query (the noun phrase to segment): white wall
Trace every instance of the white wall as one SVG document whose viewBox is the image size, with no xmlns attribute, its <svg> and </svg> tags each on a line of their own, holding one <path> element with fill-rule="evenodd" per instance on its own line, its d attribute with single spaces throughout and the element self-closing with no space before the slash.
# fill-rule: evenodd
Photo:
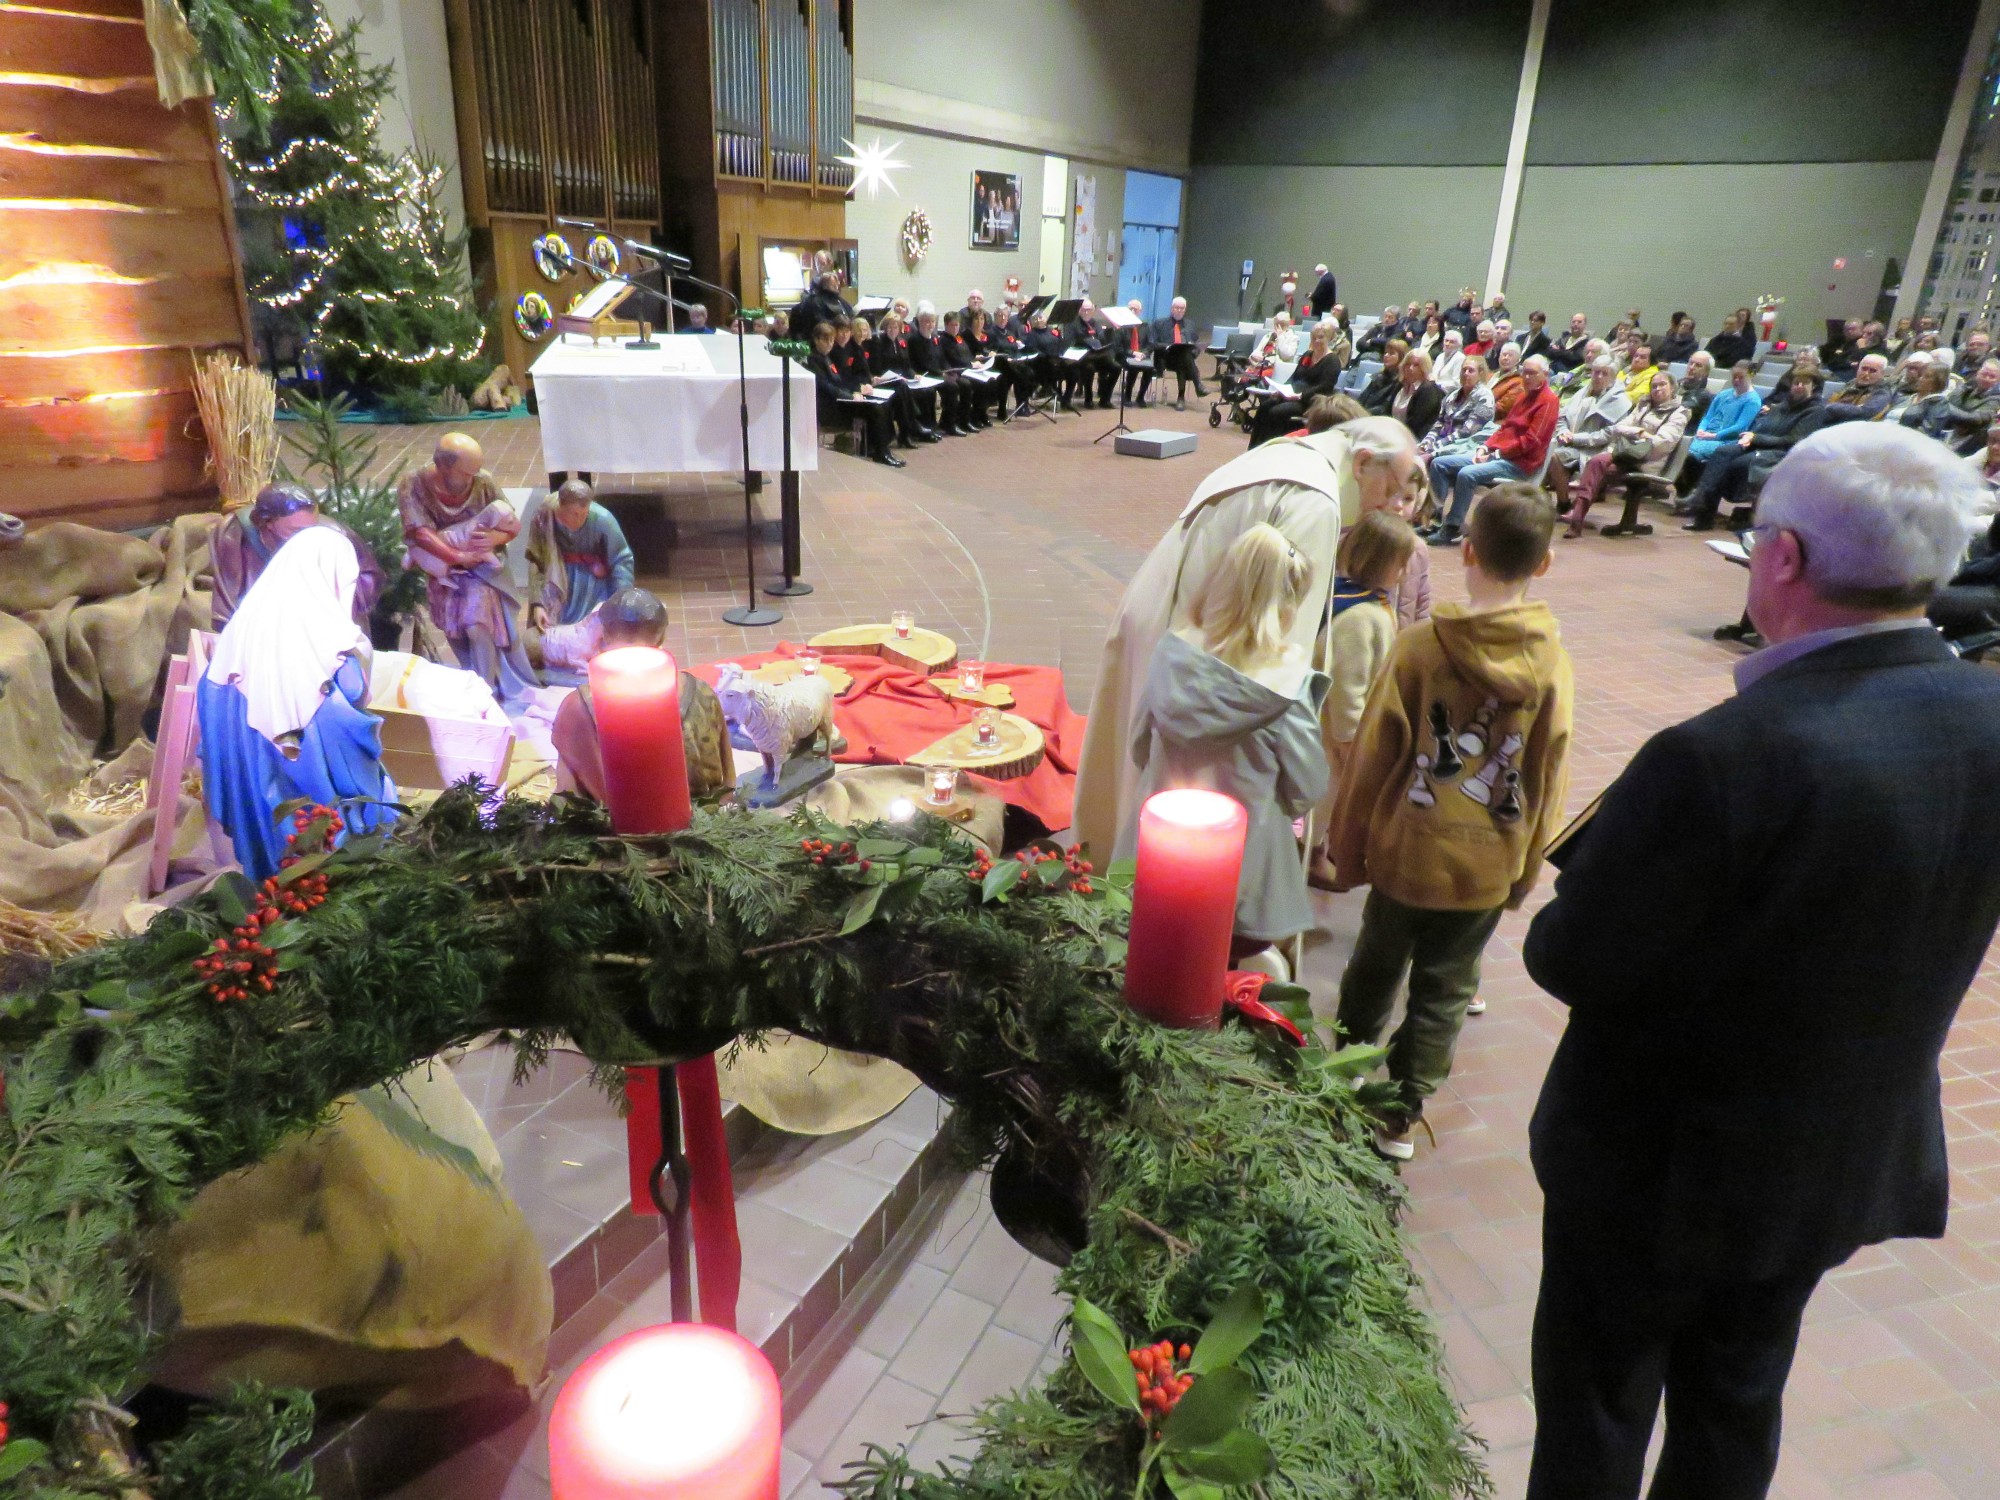
<svg viewBox="0 0 2000 1500">
<path fill-rule="evenodd" d="M 449 170 L 444 195 L 454 228 L 462 227 L 464 195 L 461 183 L 450 64 L 447 47 L 444 0 L 322 0 L 327 19 L 337 28 L 358 20 L 361 24 L 361 49 L 368 62 L 393 67 L 397 94 L 383 110 L 379 139 L 388 152 L 399 155 L 420 149 L 437 158 Z"/>
<path fill-rule="evenodd" d="M 1200 0 L 856 0 L 857 119 L 1018 146 L 1063 156 L 1171 172 L 1185 171 L 1188 162 Z"/>
<path fill-rule="evenodd" d="M 929 297 L 941 309 L 963 305 L 965 291 L 977 286 L 985 292 L 990 306 L 998 306 L 1007 276 L 1018 276 L 1024 289 L 1033 292 L 1037 280 L 1042 229 L 1040 207 L 1044 161 L 1042 154 L 921 134 L 883 130 L 883 144 L 901 143 L 895 155 L 910 167 L 894 175 L 897 193 L 851 199 L 847 207 L 847 234 L 860 242 L 861 291 L 882 296 Z M 1006 251 L 971 247 L 971 183 L 975 169 L 1014 173 L 1020 177 L 1024 208 L 1019 249 Z M 932 227 L 932 249 L 923 262 L 911 268 L 900 251 L 902 225 L 912 208 L 922 207 Z M 861 139 L 871 140 L 876 132 L 868 130 Z"/>
</svg>

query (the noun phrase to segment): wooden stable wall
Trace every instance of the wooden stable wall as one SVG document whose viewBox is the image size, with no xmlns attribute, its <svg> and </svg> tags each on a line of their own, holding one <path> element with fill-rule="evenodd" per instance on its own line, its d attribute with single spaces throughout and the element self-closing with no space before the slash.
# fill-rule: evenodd
<svg viewBox="0 0 2000 1500">
<path fill-rule="evenodd" d="M 64 517 L 116 528 L 158 520 L 208 504 L 214 491 L 204 472 L 207 449 L 190 386 L 194 352 L 217 348 L 249 351 L 249 329 L 226 181 L 206 100 L 167 110 L 159 102 L 139 0 L 0 0 L 0 509 L 32 521 Z"/>
</svg>

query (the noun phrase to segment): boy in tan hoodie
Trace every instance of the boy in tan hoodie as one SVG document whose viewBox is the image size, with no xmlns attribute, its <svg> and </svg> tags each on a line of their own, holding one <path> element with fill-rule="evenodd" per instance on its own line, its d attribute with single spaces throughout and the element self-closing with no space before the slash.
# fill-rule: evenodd
<svg viewBox="0 0 2000 1500">
<path fill-rule="evenodd" d="M 1462 545 L 1468 603 L 1440 605 L 1430 620 L 1403 630 L 1367 702 L 1333 813 L 1329 839 L 1341 891 L 1370 884 L 1360 935 L 1341 981 L 1338 1024 L 1350 1042 L 1371 1045 L 1382 1035 L 1406 969 L 1410 977 L 1407 1016 L 1389 1043 L 1388 1068 L 1401 1102 L 1385 1113 L 1374 1139 L 1383 1154 L 1401 1161 L 1415 1154 L 1409 1131 L 1447 1075 L 1468 1004 L 1478 989 L 1481 954 L 1504 910 L 1520 906 L 1535 883 L 1545 847 L 1562 825 L 1574 683 L 1555 620 L 1545 604 L 1526 598 L 1531 581 L 1547 571 L 1555 519 L 1553 501 L 1531 484 L 1507 482 L 1493 489 L 1472 513 Z"/>
</svg>

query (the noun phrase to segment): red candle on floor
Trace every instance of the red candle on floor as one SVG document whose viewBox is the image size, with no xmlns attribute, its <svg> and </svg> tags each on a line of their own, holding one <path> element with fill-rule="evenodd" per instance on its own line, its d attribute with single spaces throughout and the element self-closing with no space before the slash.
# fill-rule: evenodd
<svg viewBox="0 0 2000 1500">
<path fill-rule="evenodd" d="M 615 829 L 622 834 L 642 835 L 679 831 L 691 825 L 691 806 L 678 701 L 678 667 L 668 652 L 651 647 L 630 645 L 603 652 L 589 662 L 591 705 L 597 728 L 606 803 Z"/>
<path fill-rule="evenodd" d="M 1194 789 L 1178 789 L 1156 793 L 1143 804 L 1138 823 L 1135 879 L 1124 992 L 1128 1005 L 1161 1025 L 1207 1029 L 1219 1025 L 1247 830 L 1247 815 L 1242 805 L 1224 794 Z"/>
<path fill-rule="evenodd" d="M 551 1500 L 779 1500 L 781 1392 L 772 1368 L 758 1349 L 734 1334 L 696 1323 L 643 1328 L 604 1347 L 582 1364 L 560 1391 L 548 1421 Z"/>
</svg>

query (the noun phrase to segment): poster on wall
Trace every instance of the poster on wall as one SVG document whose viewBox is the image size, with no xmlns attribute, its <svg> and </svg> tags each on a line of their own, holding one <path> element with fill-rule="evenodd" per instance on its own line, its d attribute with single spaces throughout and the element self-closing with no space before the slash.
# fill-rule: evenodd
<svg viewBox="0 0 2000 1500">
<path fill-rule="evenodd" d="M 1020 244 L 1021 204 L 1020 178 L 1016 174 L 975 169 L 972 182 L 971 243 L 974 248 L 1018 249 Z"/>
<path fill-rule="evenodd" d="M 1095 210 L 1095 174 L 1079 173 L 1074 175 L 1072 252 L 1068 295 L 1073 298 L 1084 298 L 1090 296 L 1090 282 L 1093 266 L 1093 249 Z"/>
</svg>

